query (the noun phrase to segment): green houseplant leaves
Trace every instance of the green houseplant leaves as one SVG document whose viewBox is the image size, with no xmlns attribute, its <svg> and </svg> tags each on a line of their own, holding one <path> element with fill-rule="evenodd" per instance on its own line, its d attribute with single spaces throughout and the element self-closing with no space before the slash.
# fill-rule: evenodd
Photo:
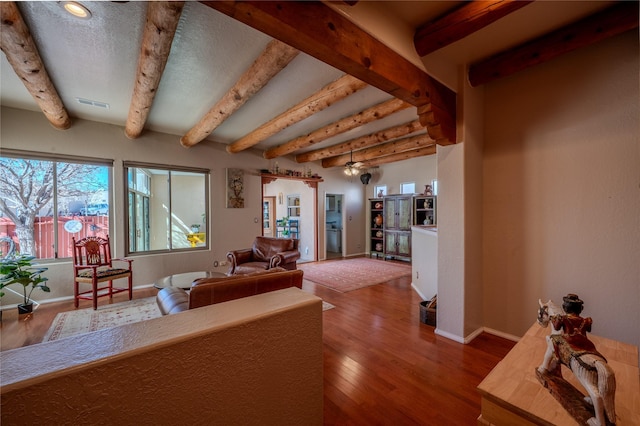
<svg viewBox="0 0 640 426">
<path fill-rule="evenodd" d="M 3 288 L 13 284 L 19 284 L 23 286 L 23 305 L 27 305 L 31 304 L 31 295 L 34 289 L 38 288 L 46 292 L 50 292 L 50 288 L 45 284 L 48 279 L 41 274 L 49 269 L 42 267 L 38 267 L 32 263 L 36 256 L 24 255 L 18 255 L 16 256 L 0 259 L 0 297 L 4 295 Z"/>
</svg>

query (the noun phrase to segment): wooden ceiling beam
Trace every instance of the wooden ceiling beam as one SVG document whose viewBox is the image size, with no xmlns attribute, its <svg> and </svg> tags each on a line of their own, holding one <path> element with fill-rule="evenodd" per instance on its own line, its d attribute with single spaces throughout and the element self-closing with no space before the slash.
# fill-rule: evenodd
<svg viewBox="0 0 640 426">
<path fill-rule="evenodd" d="M 517 47 L 470 66 L 468 75 L 471 86 L 475 87 L 512 74 L 527 68 L 550 60 L 556 57 L 574 50 L 597 42 L 607 38 L 638 27 L 638 20 L 639 6 L 637 1 L 623 1 L 598 13 Z"/>
<path fill-rule="evenodd" d="M 263 157 L 267 159 L 271 159 L 286 155 L 295 151 L 302 149 L 363 125 L 386 117 L 394 113 L 405 109 L 412 106 L 399 99 L 393 98 L 351 116 L 339 120 L 326 126 L 316 130 L 307 135 L 302 136 L 275 147 L 269 149 L 264 152 Z"/>
<path fill-rule="evenodd" d="M 322 162 L 322 167 L 327 168 L 339 166 L 344 166 L 348 161 L 361 162 L 365 162 L 374 160 L 378 158 L 433 145 L 436 143 L 426 134 L 421 134 L 404 138 L 381 144 L 351 153 L 323 159 Z"/>
<path fill-rule="evenodd" d="M 379 157 L 375 159 L 363 162 L 363 167 L 372 167 L 396 162 L 429 155 L 432 155 L 436 153 L 436 145 L 434 144 L 432 145 L 413 150 L 406 151 L 386 156 Z"/>
<path fill-rule="evenodd" d="M 62 130 L 68 129 L 71 125 L 71 120 L 65 106 L 47 72 L 34 41 L 26 24 L 21 15 L 15 2 L 0 2 L 0 8 L 2 27 L 0 34 L 0 47 L 13 69 L 46 117 L 53 127 Z"/>
<path fill-rule="evenodd" d="M 305 119 L 318 112 L 323 110 L 336 102 L 345 98 L 359 90 L 365 88 L 367 84 L 347 74 L 335 81 L 327 85 L 320 90 L 276 117 L 260 126 L 240 139 L 226 146 L 227 153 L 236 153 L 249 148 L 292 125 Z"/>
<path fill-rule="evenodd" d="M 422 25 L 417 29 L 414 38 L 414 44 L 416 51 L 421 57 L 462 39 L 532 2 L 528 0 L 503 0 L 481 1 L 475 1 L 465 2 L 462 6 L 440 18 Z"/>
<path fill-rule="evenodd" d="M 150 111 L 164 70 L 168 59 L 176 29 L 184 6 L 184 2 L 173 1 L 167 2 L 157 1 L 155 2 L 148 2 L 146 19 L 136 74 L 136 80 L 127 119 L 125 126 L 125 135 L 131 139 L 138 138 L 142 133 Z"/>
<path fill-rule="evenodd" d="M 238 80 L 235 84 L 200 120 L 197 124 L 193 127 L 181 138 L 180 143 L 185 147 L 190 147 L 202 141 L 261 89 L 276 75 L 283 69 L 299 54 L 298 50 L 278 40 L 272 40 L 262 53 Z"/>
<path fill-rule="evenodd" d="M 362 149 L 380 144 L 390 140 L 398 138 L 415 132 L 423 129 L 418 119 L 413 121 L 396 126 L 368 135 L 350 140 L 346 142 L 320 149 L 296 155 L 295 160 L 299 163 L 309 162 L 331 157 L 337 156 L 341 154 Z"/>
<path fill-rule="evenodd" d="M 292 1 L 201 1 L 206 5 L 292 46 L 399 99 L 418 107 L 430 104 L 430 117 L 425 120 L 429 134 L 441 144 L 456 143 L 456 95 L 453 91 L 429 76 L 426 72 L 376 39 L 344 16 L 327 5 L 317 1 L 296 2 Z"/>
</svg>

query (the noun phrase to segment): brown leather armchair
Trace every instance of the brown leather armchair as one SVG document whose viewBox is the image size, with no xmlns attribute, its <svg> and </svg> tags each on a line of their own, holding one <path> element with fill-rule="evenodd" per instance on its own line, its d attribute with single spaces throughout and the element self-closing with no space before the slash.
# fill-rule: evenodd
<svg viewBox="0 0 640 426">
<path fill-rule="evenodd" d="M 252 247 L 228 252 L 227 257 L 230 266 L 227 275 L 252 273 L 253 272 L 279 267 L 289 270 L 293 270 L 297 269 L 296 262 L 300 257 L 298 249 L 298 240 L 289 238 L 278 238 L 259 236 L 255 239 Z"/>
</svg>

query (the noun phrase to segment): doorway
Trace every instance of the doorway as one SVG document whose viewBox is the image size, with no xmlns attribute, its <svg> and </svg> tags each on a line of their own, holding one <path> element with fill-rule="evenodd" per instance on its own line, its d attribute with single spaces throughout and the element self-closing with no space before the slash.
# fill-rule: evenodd
<svg viewBox="0 0 640 426">
<path fill-rule="evenodd" d="M 326 259 L 339 258 L 343 258 L 343 216 L 342 212 L 343 208 L 343 194 L 331 194 L 327 193 L 325 196 L 325 227 L 326 231 L 325 256 Z"/>
<path fill-rule="evenodd" d="M 275 202 L 276 196 L 267 196 L 263 198 L 263 236 L 270 237 L 275 237 Z"/>
<path fill-rule="evenodd" d="M 268 198 L 273 200 L 274 207 L 272 216 L 275 222 L 272 233 L 274 237 L 289 237 L 298 239 L 298 246 L 301 256 L 298 262 L 318 261 L 318 215 L 317 182 L 301 178 L 286 176 L 279 176 L 275 178 L 271 176 L 263 176 L 262 194 L 263 205 Z M 263 233 L 267 230 L 263 226 Z"/>
</svg>

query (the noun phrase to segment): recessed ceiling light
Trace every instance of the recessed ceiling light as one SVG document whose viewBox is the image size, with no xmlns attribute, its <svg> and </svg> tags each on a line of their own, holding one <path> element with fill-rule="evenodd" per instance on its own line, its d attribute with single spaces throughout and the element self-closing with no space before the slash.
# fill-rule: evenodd
<svg viewBox="0 0 640 426">
<path fill-rule="evenodd" d="M 85 6 L 78 2 L 74 1 L 64 1 L 60 3 L 64 9 L 69 13 L 76 17 L 83 19 L 89 19 L 91 16 L 91 12 Z"/>
</svg>

